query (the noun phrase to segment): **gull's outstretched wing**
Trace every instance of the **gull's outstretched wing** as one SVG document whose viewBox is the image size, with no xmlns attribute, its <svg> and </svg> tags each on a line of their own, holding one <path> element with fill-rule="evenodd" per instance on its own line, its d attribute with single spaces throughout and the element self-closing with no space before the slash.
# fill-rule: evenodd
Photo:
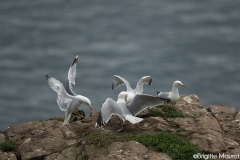
<svg viewBox="0 0 240 160">
<path fill-rule="evenodd" d="M 95 127 L 101 127 L 107 123 L 110 119 L 112 115 L 118 115 L 119 117 L 123 117 L 124 114 L 127 114 L 123 112 L 125 111 L 122 111 L 122 107 L 123 107 L 121 104 L 117 103 L 113 100 L 111 98 L 107 98 L 103 105 L 102 106 L 101 111 L 100 109 L 100 113 L 97 120 Z M 123 104 L 125 105 L 124 102 Z"/>
<path fill-rule="evenodd" d="M 137 94 L 139 95 L 135 95 L 135 96 L 132 100 L 127 106 L 129 110 L 132 114 L 134 116 L 138 115 L 138 114 L 144 110 L 149 107 L 154 107 L 160 105 L 161 105 L 168 102 L 170 100 L 166 99 L 160 98 L 159 97 L 145 94 Z"/>
<path fill-rule="evenodd" d="M 70 86 L 71 90 L 72 89 L 72 85 L 75 85 L 76 69 L 78 60 L 78 54 L 74 59 L 70 66 L 68 73 L 68 78 Z"/>
<path fill-rule="evenodd" d="M 70 95 L 69 96 L 67 92 L 66 92 L 62 83 L 54 78 L 50 76 L 46 73 L 45 77 L 46 77 L 47 80 L 49 85 L 57 94 L 57 99 L 56 99 L 60 109 L 63 111 L 67 111 L 66 110 L 72 101 L 73 100 Z"/>
<path fill-rule="evenodd" d="M 113 77 L 112 90 L 117 88 L 122 85 L 125 84 L 127 88 L 127 92 L 130 91 L 134 90 L 132 89 L 129 82 L 123 78 L 117 75 L 114 75 Z"/>
<path fill-rule="evenodd" d="M 135 89 L 136 93 L 137 94 L 141 94 L 143 91 L 143 87 L 144 83 L 148 83 L 146 84 L 151 85 L 152 84 L 152 80 L 151 76 L 145 76 L 143 77 L 139 80 Z"/>
<path fill-rule="evenodd" d="M 66 91 L 69 95 L 75 96 L 78 95 L 74 93 L 72 89 L 72 87 L 68 78 L 67 78 L 65 83 L 65 87 Z"/>
</svg>

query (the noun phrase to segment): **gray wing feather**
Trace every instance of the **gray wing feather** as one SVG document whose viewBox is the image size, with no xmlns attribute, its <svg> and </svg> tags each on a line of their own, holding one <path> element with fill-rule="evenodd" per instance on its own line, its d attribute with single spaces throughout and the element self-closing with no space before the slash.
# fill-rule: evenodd
<svg viewBox="0 0 240 160">
<path fill-rule="evenodd" d="M 152 80 L 151 76 L 145 76 L 143 77 L 139 80 L 135 89 L 135 90 L 137 94 L 141 94 L 143 91 L 143 87 L 144 83 L 148 83 L 146 84 L 151 85 L 152 81 Z"/>
<path fill-rule="evenodd" d="M 72 87 L 71 87 L 69 79 L 67 78 L 65 83 L 65 87 L 66 91 L 69 95 L 75 96 L 78 94 L 76 94 L 72 91 Z"/>
<path fill-rule="evenodd" d="M 132 91 L 133 89 L 131 87 L 129 82 L 123 78 L 117 75 L 114 75 L 113 77 L 112 90 L 117 88 L 122 85 L 125 84 L 127 88 L 127 91 Z"/>
<path fill-rule="evenodd" d="M 47 80 L 50 87 L 51 88 L 57 93 L 57 99 L 56 99 L 60 109 L 63 111 L 66 111 L 69 106 L 73 100 L 71 96 L 68 94 L 64 88 L 63 84 L 61 82 L 54 78 L 49 76 L 47 73 L 46 76 L 45 74 Z"/>
<path fill-rule="evenodd" d="M 76 56 L 70 66 L 68 73 L 68 78 L 70 82 L 70 86 L 72 89 L 72 84 L 75 85 L 76 70 L 78 60 L 78 56 Z"/>
<path fill-rule="evenodd" d="M 144 94 L 139 94 L 135 96 L 132 100 L 127 106 L 129 110 L 132 114 L 134 116 L 138 115 L 138 114 L 144 110 L 149 107 L 152 107 L 164 104 L 164 103 L 168 101 L 165 99 L 160 98 L 155 96 Z"/>
</svg>

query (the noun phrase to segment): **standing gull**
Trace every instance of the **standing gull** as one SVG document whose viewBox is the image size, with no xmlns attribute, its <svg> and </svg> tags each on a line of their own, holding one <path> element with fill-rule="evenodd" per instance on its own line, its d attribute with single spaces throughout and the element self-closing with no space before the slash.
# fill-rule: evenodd
<svg viewBox="0 0 240 160">
<path fill-rule="evenodd" d="M 91 102 L 87 97 L 80 95 L 75 94 L 75 93 L 71 90 L 70 80 L 71 82 L 71 84 L 75 84 L 75 77 L 76 73 L 74 74 L 72 74 L 74 77 L 73 79 L 71 79 L 72 77 L 68 77 L 69 83 L 69 85 L 65 85 L 69 87 L 69 88 L 68 94 L 66 91 L 62 83 L 54 78 L 50 76 L 46 73 L 46 75 L 45 76 L 47 80 L 49 85 L 57 94 L 57 99 L 56 99 L 60 109 L 63 111 L 65 111 L 65 118 L 63 124 L 64 125 L 70 123 L 68 122 L 70 118 L 72 113 L 83 103 L 88 106 L 92 111 Z M 75 66 L 71 64 L 70 68 L 71 70 L 71 66 Z M 70 92 L 70 91 L 72 91 L 72 93 Z M 76 72 L 76 69 L 75 71 Z"/>
<path fill-rule="evenodd" d="M 169 99 L 171 102 L 176 102 L 180 97 L 178 90 L 179 87 L 181 86 L 185 87 L 185 85 L 180 81 L 176 80 L 173 84 L 172 91 L 170 92 L 163 92 L 155 91 L 157 92 L 157 96 L 161 98 Z"/>
<path fill-rule="evenodd" d="M 128 103 L 133 99 L 136 94 L 142 94 L 143 90 L 143 87 L 144 83 L 148 83 L 146 84 L 151 85 L 152 81 L 152 80 L 151 76 L 145 76 L 143 77 L 139 80 L 135 89 L 132 89 L 129 82 L 120 76 L 116 75 L 113 76 L 112 90 L 115 89 L 124 84 L 126 85 L 127 91 L 126 91 L 128 95 L 127 96 L 127 103 Z"/>
<path fill-rule="evenodd" d="M 77 95 L 73 96 L 68 94 L 65 89 L 62 83 L 54 78 L 49 76 L 46 72 L 46 75 L 45 75 L 49 85 L 57 94 L 57 99 L 56 99 L 60 109 L 63 111 L 65 111 L 65 118 L 63 124 L 63 125 L 68 124 L 68 122 L 70 118 L 73 111 L 74 111 L 83 103 L 88 106 L 92 111 L 91 102 L 88 98 L 81 95 Z"/>
<path fill-rule="evenodd" d="M 73 92 L 73 85 L 75 85 L 76 70 L 78 59 L 78 54 L 74 59 L 69 68 L 68 75 L 66 79 L 65 86 L 66 92 L 71 95 L 73 96 L 77 96 L 77 94 Z M 74 114 L 77 118 L 78 120 L 82 118 L 83 118 L 85 117 L 80 114 L 78 114 L 74 112 L 71 114 Z"/>
<path fill-rule="evenodd" d="M 119 94 L 117 102 L 108 97 L 102 106 L 95 127 L 101 127 L 107 123 L 110 119 L 112 115 L 117 115 L 124 123 L 126 120 L 134 124 L 140 122 L 144 119 L 136 117 L 135 116 L 144 110 L 149 107 L 152 107 L 164 104 L 167 100 L 167 99 L 151 96 L 152 95 L 140 94 L 136 95 L 126 107 L 126 100 L 128 93 L 123 91 Z M 123 123 L 121 123 L 121 127 L 122 128 L 117 131 L 122 131 L 123 127 Z"/>
</svg>

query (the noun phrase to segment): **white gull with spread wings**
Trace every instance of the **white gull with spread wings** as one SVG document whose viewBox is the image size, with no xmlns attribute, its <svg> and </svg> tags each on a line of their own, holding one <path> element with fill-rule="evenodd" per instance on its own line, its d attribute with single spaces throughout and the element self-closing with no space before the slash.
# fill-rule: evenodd
<svg viewBox="0 0 240 160">
<path fill-rule="evenodd" d="M 80 95 L 75 94 L 72 90 L 72 85 L 75 85 L 76 69 L 77 64 L 78 60 L 78 56 L 76 56 L 70 66 L 68 73 L 68 79 L 67 77 L 65 88 L 61 82 L 50 76 L 46 73 L 45 77 L 46 77 L 47 80 L 49 85 L 57 94 L 57 99 L 56 99 L 60 109 L 65 112 L 65 118 L 63 124 L 63 125 L 68 124 L 68 122 L 70 118 L 72 113 L 83 103 L 87 105 L 92 111 L 91 102 L 87 97 Z"/>
<path fill-rule="evenodd" d="M 144 94 L 140 94 L 136 95 L 135 96 L 127 106 L 126 105 L 126 100 L 128 93 L 123 91 L 119 94 L 117 102 L 108 97 L 102 106 L 95 127 L 101 127 L 107 123 L 113 115 L 117 115 L 124 123 L 126 120 L 134 124 L 140 122 L 144 119 L 136 117 L 134 117 L 144 110 L 149 107 L 152 107 L 164 104 L 167 100 L 165 99 L 149 95 Z M 122 128 L 118 131 L 121 131 L 123 127 L 122 125 Z"/>
<path fill-rule="evenodd" d="M 143 87 L 144 83 L 148 83 L 146 84 L 151 85 L 152 81 L 152 80 L 151 76 L 145 76 L 140 79 L 137 84 L 135 89 L 132 89 L 132 88 L 129 82 L 125 79 L 120 76 L 116 75 L 113 76 L 112 90 L 115 89 L 124 84 L 126 85 L 127 91 L 126 91 L 128 95 L 127 96 L 127 103 L 128 103 L 133 99 L 135 95 L 140 94 L 142 94 L 143 90 Z"/>
</svg>

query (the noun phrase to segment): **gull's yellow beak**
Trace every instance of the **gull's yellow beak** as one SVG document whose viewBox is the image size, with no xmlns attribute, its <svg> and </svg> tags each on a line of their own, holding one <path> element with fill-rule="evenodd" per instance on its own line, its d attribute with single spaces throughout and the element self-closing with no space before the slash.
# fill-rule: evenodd
<svg viewBox="0 0 240 160">
<path fill-rule="evenodd" d="M 182 85 L 183 87 L 187 87 L 183 84 Z"/>
<path fill-rule="evenodd" d="M 92 110 L 92 106 L 89 106 L 90 110 Z"/>
</svg>

